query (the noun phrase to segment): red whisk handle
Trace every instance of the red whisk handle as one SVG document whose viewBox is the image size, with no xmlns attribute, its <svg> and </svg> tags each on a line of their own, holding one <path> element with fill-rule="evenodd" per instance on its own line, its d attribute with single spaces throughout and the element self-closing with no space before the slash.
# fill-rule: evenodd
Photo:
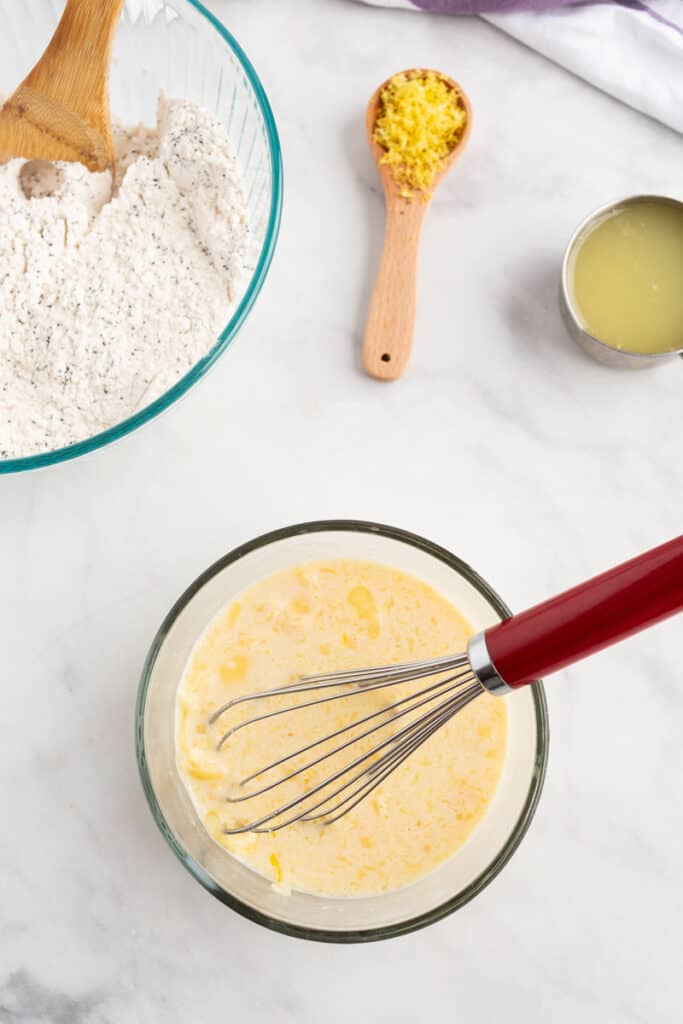
<svg viewBox="0 0 683 1024">
<path fill-rule="evenodd" d="M 683 609 L 683 535 L 670 541 L 525 611 L 487 630 L 484 636 L 489 657 L 500 679 L 514 689 L 558 670 L 623 639 Z"/>
</svg>

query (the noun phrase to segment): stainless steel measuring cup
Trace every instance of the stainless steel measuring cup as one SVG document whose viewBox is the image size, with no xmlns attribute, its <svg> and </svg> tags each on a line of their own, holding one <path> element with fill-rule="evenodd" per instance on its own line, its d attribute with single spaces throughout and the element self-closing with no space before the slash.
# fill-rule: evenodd
<svg viewBox="0 0 683 1024">
<path fill-rule="evenodd" d="M 588 215 L 577 227 L 566 248 L 562 264 L 560 298 L 561 309 L 570 336 L 587 354 L 605 365 L 630 369 L 641 369 L 654 366 L 683 355 L 683 322 L 681 326 L 682 343 L 680 348 L 662 353 L 638 353 L 621 350 L 601 341 L 585 329 L 572 298 L 570 286 L 570 276 L 572 259 L 579 246 L 590 230 L 611 213 L 633 203 L 647 201 L 673 205 L 683 210 L 683 203 L 671 197 L 647 194 L 630 196 L 605 205 Z"/>
</svg>

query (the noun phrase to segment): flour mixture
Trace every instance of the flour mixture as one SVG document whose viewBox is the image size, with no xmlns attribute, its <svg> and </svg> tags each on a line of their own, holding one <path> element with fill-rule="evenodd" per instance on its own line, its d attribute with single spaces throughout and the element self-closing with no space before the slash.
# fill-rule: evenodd
<svg viewBox="0 0 683 1024">
<path fill-rule="evenodd" d="M 243 266 L 248 231 L 238 161 L 220 123 L 192 102 L 160 98 L 157 128 L 115 129 L 116 175 L 91 173 L 80 164 L 47 164 L 14 160 L 0 167 L 0 458 L 18 457 L 52 450 L 86 438 L 116 424 L 159 397 L 209 351 L 228 319 Z"/>
</svg>

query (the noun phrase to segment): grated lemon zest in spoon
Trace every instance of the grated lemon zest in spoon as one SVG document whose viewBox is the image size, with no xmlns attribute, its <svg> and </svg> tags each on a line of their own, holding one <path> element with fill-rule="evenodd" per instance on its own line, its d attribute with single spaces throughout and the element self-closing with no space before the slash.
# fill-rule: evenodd
<svg viewBox="0 0 683 1024">
<path fill-rule="evenodd" d="M 467 115 L 461 96 L 448 82 L 432 71 L 397 74 L 391 78 L 382 91 L 373 136 L 378 145 L 386 151 L 380 163 L 389 165 L 404 199 L 414 199 L 416 192 L 421 192 L 425 200 L 431 198 L 430 189 L 443 162 L 458 143 L 466 126 Z"/>
</svg>

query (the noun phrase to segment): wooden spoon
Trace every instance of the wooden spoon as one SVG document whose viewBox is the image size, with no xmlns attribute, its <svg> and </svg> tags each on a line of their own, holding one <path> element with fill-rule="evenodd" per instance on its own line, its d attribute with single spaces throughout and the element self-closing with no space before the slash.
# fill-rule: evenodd
<svg viewBox="0 0 683 1024">
<path fill-rule="evenodd" d="M 431 198 L 416 189 L 412 200 L 402 197 L 390 165 L 381 163 L 386 151 L 373 139 L 381 94 L 389 80 L 378 88 L 369 101 L 366 117 L 366 130 L 370 148 L 377 165 L 384 189 L 386 205 L 386 230 L 383 251 L 369 309 L 364 342 L 364 365 L 370 375 L 381 380 L 394 380 L 400 377 L 408 362 L 412 347 L 415 321 L 417 260 L 422 223 Z M 472 115 L 469 100 L 460 86 L 452 79 L 439 72 L 433 72 L 459 94 L 467 118 L 466 124 L 456 145 L 444 160 L 429 191 L 433 193 L 462 151 L 469 136 Z M 405 75 L 426 74 L 426 69 L 410 69 Z"/>
<path fill-rule="evenodd" d="M 84 163 L 90 170 L 99 171 L 112 168 L 114 161 L 108 88 L 109 66 L 114 33 L 124 0 L 67 0 L 63 15 L 47 48 L 37 64 L 0 110 L 0 162 L 17 157 L 54 161 L 59 160 Z"/>
</svg>

